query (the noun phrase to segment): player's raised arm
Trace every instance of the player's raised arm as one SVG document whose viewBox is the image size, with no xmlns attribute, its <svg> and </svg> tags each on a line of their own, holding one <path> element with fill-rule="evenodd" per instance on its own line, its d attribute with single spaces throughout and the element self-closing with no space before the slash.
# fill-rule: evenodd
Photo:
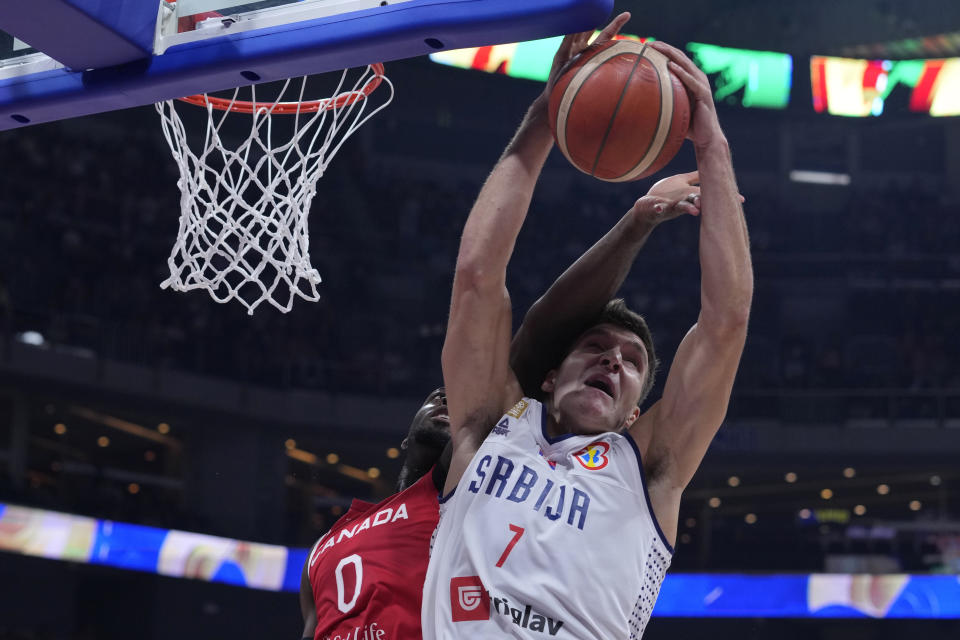
<svg viewBox="0 0 960 640">
<path fill-rule="evenodd" d="M 707 77 L 680 50 L 658 41 L 652 45 L 670 58 L 669 68 L 683 82 L 692 98 L 692 122 L 688 136 L 695 146 L 700 182 L 699 206 L 700 210 L 699 254 L 701 269 L 701 308 L 697 322 L 683 340 L 676 354 L 666 381 L 663 397 L 645 416 L 631 427 L 631 433 L 640 443 L 649 442 L 646 466 L 658 471 L 656 480 L 679 505 L 679 495 L 692 477 L 725 416 L 736 372 L 745 341 L 753 288 L 753 276 L 746 225 L 738 193 L 728 145 L 718 121 Z M 661 509 L 657 512 L 666 534 L 673 539 L 676 532 L 677 508 Z"/>
<path fill-rule="evenodd" d="M 542 394 L 540 387 L 548 370 L 560 360 L 571 342 L 592 324 L 620 288 L 638 254 L 656 225 L 683 214 L 699 215 L 699 209 L 690 194 L 699 194 L 698 174 L 693 172 L 673 176 L 660 180 L 597 242 L 564 272 L 529 310 L 515 336 L 511 348 L 511 366 L 526 395 L 539 398 Z"/>
<path fill-rule="evenodd" d="M 512 331 L 509 295 L 505 287 L 506 270 L 518 234 L 527 213 L 535 184 L 554 142 L 548 124 L 547 106 L 550 92 L 561 71 L 571 58 L 585 48 L 593 31 L 565 36 L 557 52 L 546 88 L 530 107 L 519 128 L 484 184 L 465 225 L 456 264 L 449 321 L 442 356 L 442 366 L 449 408 L 454 451 L 446 486 L 448 490 L 457 484 L 464 468 L 495 421 L 520 395 L 520 389 L 510 369 L 509 352 Z M 603 32 L 599 38 L 610 39 L 629 18 L 629 14 L 620 14 Z"/>
</svg>

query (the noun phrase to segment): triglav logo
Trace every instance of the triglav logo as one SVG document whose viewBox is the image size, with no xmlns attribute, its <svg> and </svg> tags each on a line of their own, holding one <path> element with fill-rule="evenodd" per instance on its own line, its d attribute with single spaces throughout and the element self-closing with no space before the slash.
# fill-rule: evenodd
<svg viewBox="0 0 960 640">
<path fill-rule="evenodd" d="M 530 605 L 512 606 L 507 597 L 491 597 L 482 584 L 478 576 L 452 578 L 450 587 L 452 616 L 452 622 L 483 621 L 491 619 L 491 606 L 497 614 L 518 627 L 555 636 L 563 626 L 564 622 L 536 612 Z"/>
<path fill-rule="evenodd" d="M 450 592 L 453 622 L 488 620 L 490 616 L 490 598 L 478 576 L 451 578 Z"/>
</svg>

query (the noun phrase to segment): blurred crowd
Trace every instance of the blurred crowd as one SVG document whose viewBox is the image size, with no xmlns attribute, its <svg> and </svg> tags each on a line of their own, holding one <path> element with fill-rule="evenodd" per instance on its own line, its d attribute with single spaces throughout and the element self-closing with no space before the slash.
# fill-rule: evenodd
<svg viewBox="0 0 960 640">
<path fill-rule="evenodd" d="M 60 123 L 8 133 L 0 138 L 5 163 L 0 179 L 5 196 L 0 202 L 0 314 L 7 340 L 28 331 L 40 333 L 47 344 L 68 345 L 92 356 L 231 378 L 268 386 L 416 396 L 436 383 L 452 270 L 460 229 L 483 176 L 472 170 L 440 176 L 385 161 L 348 145 L 321 180 L 311 214 L 311 257 L 323 278 L 321 303 L 297 302 L 289 315 L 264 306 L 251 318 L 239 304 L 218 305 L 201 292 L 183 294 L 159 289 L 177 230 L 178 198 L 176 168 L 158 132 L 120 126 L 101 119 L 83 127 Z M 960 242 L 960 222 L 933 190 L 912 184 L 891 184 L 885 190 L 834 187 L 832 208 L 816 205 L 817 193 L 763 184 L 744 184 L 757 278 L 754 315 L 737 389 L 939 389 L 960 387 L 960 340 L 953 328 L 960 324 L 960 259 L 951 253 Z M 510 282 L 517 318 L 573 259 L 615 222 L 639 194 L 636 185 L 617 187 L 569 175 L 571 170 L 552 164 L 536 197 L 511 266 Z M 648 317 L 661 353 L 668 358 L 697 315 L 698 289 L 696 221 L 676 220 L 656 230 L 621 294 Z"/>
</svg>

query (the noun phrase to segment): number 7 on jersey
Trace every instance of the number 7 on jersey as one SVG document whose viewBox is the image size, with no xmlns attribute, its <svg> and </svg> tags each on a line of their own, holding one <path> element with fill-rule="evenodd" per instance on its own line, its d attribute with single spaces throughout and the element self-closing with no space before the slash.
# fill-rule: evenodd
<svg viewBox="0 0 960 640">
<path fill-rule="evenodd" d="M 509 529 L 515 534 L 512 538 L 501 555 L 495 566 L 498 567 L 502 567 L 510 553 L 524 533 L 525 529 L 513 524 L 509 524 Z"/>
</svg>

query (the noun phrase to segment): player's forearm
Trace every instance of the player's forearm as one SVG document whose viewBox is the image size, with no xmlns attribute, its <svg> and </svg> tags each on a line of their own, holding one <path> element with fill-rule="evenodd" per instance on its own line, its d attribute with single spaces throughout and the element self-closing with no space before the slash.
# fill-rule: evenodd
<svg viewBox="0 0 960 640">
<path fill-rule="evenodd" d="M 701 182 L 701 216 L 699 248 L 701 268 L 701 303 L 700 326 L 706 331 L 745 330 L 753 292 L 753 275 L 746 224 L 739 198 L 728 143 L 721 136 L 717 140 L 696 150 Z"/>
<path fill-rule="evenodd" d="M 505 278 L 505 272 L 518 235 L 526 216 L 537 180 L 553 144 L 553 139 L 548 125 L 545 105 L 542 97 L 536 100 L 526 114 L 518 130 L 484 184 L 465 225 L 457 261 L 457 272 L 483 280 L 499 288 Z"/>
<path fill-rule="evenodd" d="M 569 342 L 576 338 L 599 314 L 607 303 L 621 287 L 639 251 L 645 243 L 655 225 L 631 211 L 585 253 L 564 271 L 548 290 L 528 311 L 512 345 L 511 365 L 526 394 L 537 396 L 539 387 L 548 369 L 566 349 Z"/>
</svg>

